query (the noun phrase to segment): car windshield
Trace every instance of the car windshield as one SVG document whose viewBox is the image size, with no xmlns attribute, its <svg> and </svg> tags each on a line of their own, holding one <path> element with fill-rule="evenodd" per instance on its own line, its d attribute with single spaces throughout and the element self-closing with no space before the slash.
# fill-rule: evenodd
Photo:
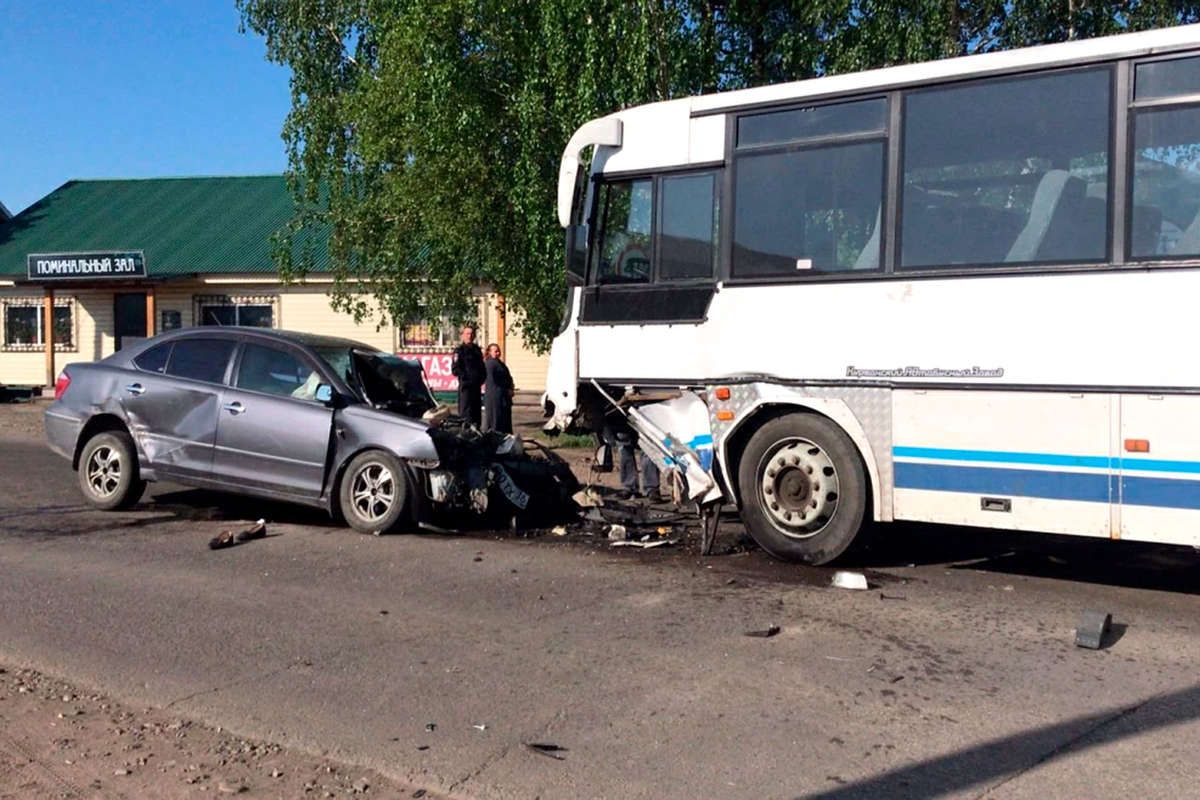
<svg viewBox="0 0 1200 800">
<path fill-rule="evenodd" d="M 412 417 L 418 417 L 437 405 L 424 380 L 420 363 L 382 352 L 350 347 L 315 347 L 316 352 L 360 398 L 377 407 Z"/>
</svg>

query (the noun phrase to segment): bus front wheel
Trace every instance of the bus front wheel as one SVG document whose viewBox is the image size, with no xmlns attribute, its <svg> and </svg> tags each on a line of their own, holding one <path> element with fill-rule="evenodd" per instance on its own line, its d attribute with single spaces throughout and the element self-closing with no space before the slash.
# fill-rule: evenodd
<svg viewBox="0 0 1200 800">
<path fill-rule="evenodd" d="M 830 420 L 813 414 L 795 413 L 769 420 L 752 435 L 741 457 L 738 474 L 743 520 L 756 542 L 776 558 L 812 564 L 825 564 L 842 555 L 853 542 L 863 523 L 867 502 L 867 481 L 860 457 L 850 438 Z"/>
</svg>

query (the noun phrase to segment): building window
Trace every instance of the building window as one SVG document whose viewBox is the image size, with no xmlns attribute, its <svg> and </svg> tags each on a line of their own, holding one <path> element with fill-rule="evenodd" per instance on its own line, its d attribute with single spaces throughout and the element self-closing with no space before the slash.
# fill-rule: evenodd
<svg viewBox="0 0 1200 800">
<path fill-rule="evenodd" d="M 196 318 L 199 325 L 220 326 L 237 326 L 271 328 L 276 327 L 278 297 L 274 296 L 237 296 L 215 295 L 214 296 L 196 296 Z"/>
<path fill-rule="evenodd" d="M 454 346 L 458 339 L 456 327 L 448 316 L 443 316 L 439 320 L 433 321 L 422 319 L 410 321 L 402 326 L 400 330 L 400 347 L 409 349 L 420 348 L 446 348 Z"/>
<path fill-rule="evenodd" d="M 39 298 L 3 299 L 3 349 L 7 351 L 32 351 L 44 348 L 44 302 Z M 55 352 L 69 352 L 76 351 L 74 325 L 74 300 L 70 298 L 56 298 L 53 311 Z"/>
</svg>

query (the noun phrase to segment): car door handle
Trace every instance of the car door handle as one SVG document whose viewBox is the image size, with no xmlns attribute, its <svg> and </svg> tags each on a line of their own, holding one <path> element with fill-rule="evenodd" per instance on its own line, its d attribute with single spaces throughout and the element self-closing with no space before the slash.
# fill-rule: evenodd
<svg viewBox="0 0 1200 800">
<path fill-rule="evenodd" d="M 245 408 L 238 400 L 230 403 L 224 404 L 223 408 L 235 415 L 244 414 Z"/>
<path fill-rule="evenodd" d="M 125 390 L 131 394 L 136 395 L 142 395 L 146 391 L 144 387 L 139 383 L 134 383 L 125 387 Z"/>
</svg>

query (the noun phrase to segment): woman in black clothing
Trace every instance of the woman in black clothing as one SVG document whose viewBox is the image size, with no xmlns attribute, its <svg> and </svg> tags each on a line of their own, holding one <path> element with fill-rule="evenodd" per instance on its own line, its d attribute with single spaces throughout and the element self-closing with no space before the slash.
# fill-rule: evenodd
<svg viewBox="0 0 1200 800">
<path fill-rule="evenodd" d="M 484 430 L 494 430 L 511 434 L 513 430 L 512 419 L 512 400 L 514 392 L 514 384 L 510 372 L 501 359 L 501 352 L 497 343 L 487 345 L 485 365 L 486 374 L 485 389 L 485 410 L 486 414 Z"/>
</svg>

